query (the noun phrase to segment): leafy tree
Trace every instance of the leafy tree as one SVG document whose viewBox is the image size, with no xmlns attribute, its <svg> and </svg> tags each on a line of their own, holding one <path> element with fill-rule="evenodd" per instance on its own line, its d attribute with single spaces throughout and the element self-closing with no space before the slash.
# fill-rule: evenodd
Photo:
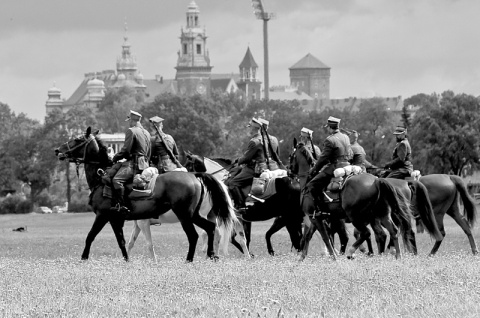
<svg viewBox="0 0 480 318">
<path fill-rule="evenodd" d="M 144 102 L 144 94 L 136 91 L 133 87 L 125 87 L 117 88 L 109 88 L 106 92 L 105 97 L 98 107 L 97 120 L 100 123 L 102 131 L 108 133 L 124 132 L 129 127 L 124 121 L 130 110 L 138 110 Z"/>
<path fill-rule="evenodd" d="M 423 174 L 434 173 L 443 173 L 460 175 L 466 166 L 478 166 L 479 157 L 478 152 L 479 147 L 478 132 L 480 128 L 480 102 L 476 97 L 464 94 L 455 95 L 452 91 L 447 91 L 441 94 L 440 102 L 436 104 L 428 102 L 417 112 L 412 122 L 411 136 L 414 142 L 412 142 L 414 166 L 421 169 Z"/>
</svg>

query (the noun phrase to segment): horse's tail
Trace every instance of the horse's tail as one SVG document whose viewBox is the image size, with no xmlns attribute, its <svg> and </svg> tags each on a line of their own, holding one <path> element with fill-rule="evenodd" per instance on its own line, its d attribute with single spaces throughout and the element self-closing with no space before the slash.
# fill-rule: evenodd
<svg viewBox="0 0 480 318">
<path fill-rule="evenodd" d="M 194 175 L 203 182 L 210 196 L 212 204 L 212 211 L 217 218 L 218 224 L 220 228 L 221 236 L 221 240 L 220 244 L 226 254 L 228 251 L 228 244 L 236 223 L 239 223 L 234 210 L 233 203 L 228 193 L 227 187 L 213 176 L 207 173 L 198 172 Z"/>
<path fill-rule="evenodd" d="M 464 206 L 464 214 L 469 222 L 470 226 L 473 226 L 476 220 L 477 213 L 475 203 L 471 196 L 469 195 L 466 187 L 462 180 L 459 176 L 453 175 L 449 175 L 451 181 L 455 184 L 457 191 L 460 195 Z"/>
<path fill-rule="evenodd" d="M 377 178 L 375 181 L 379 190 L 379 198 L 383 198 L 388 202 L 391 208 L 392 212 L 392 219 L 398 221 L 400 226 L 400 231 L 405 245 L 407 245 L 407 250 L 413 250 L 412 238 L 408 237 L 412 232 L 412 228 L 411 221 L 412 213 L 410 204 L 409 199 L 404 196 L 401 192 L 397 191 L 394 186 L 389 183 L 386 179 L 381 178 Z"/>
<path fill-rule="evenodd" d="M 408 183 L 410 187 L 414 193 L 415 201 L 413 205 L 420 217 L 423 224 L 427 230 L 429 234 L 433 237 L 438 241 L 442 241 L 443 237 L 438 228 L 431 202 L 429 198 L 427 189 L 421 182 L 417 181 L 409 181 Z"/>
</svg>

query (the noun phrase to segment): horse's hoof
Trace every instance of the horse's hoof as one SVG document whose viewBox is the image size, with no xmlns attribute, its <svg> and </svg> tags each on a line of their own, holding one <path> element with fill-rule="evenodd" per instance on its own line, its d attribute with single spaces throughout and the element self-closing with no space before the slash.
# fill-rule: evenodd
<svg viewBox="0 0 480 318">
<path fill-rule="evenodd" d="M 186 259 L 186 263 L 192 263 L 193 261 L 193 259 Z"/>
<path fill-rule="evenodd" d="M 269 255 L 274 256 L 275 256 L 275 252 L 273 251 L 269 251 Z"/>
<path fill-rule="evenodd" d="M 255 258 L 255 255 L 251 253 L 250 252 L 250 257 L 253 258 Z"/>
<path fill-rule="evenodd" d="M 83 257 L 82 256 L 81 261 L 87 261 L 88 259 L 88 257 Z"/>
<path fill-rule="evenodd" d="M 351 254 L 353 255 L 347 255 L 347 259 L 348 259 L 352 260 L 355 259 L 355 254 Z"/>
<path fill-rule="evenodd" d="M 373 257 L 374 255 L 374 253 L 370 252 L 369 251 L 366 255 L 369 257 Z"/>
<path fill-rule="evenodd" d="M 215 261 L 213 262 L 217 262 L 219 259 L 219 257 L 215 255 L 214 256 L 210 256 L 210 260 Z"/>
<path fill-rule="evenodd" d="M 304 261 L 306 257 L 303 255 L 301 255 L 298 260 L 299 262 L 303 262 Z"/>
</svg>

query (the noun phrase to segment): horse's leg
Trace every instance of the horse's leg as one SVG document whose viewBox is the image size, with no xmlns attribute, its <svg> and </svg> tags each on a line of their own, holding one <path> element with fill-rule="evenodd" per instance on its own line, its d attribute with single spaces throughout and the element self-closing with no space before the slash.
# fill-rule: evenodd
<svg viewBox="0 0 480 318">
<path fill-rule="evenodd" d="M 250 222 L 242 221 L 243 225 L 246 242 L 246 246 L 249 248 L 250 243 L 251 239 L 251 229 L 252 223 Z"/>
<path fill-rule="evenodd" d="M 346 248 L 349 240 L 348 235 L 345 224 L 345 220 L 344 219 L 334 218 L 333 223 L 335 224 L 334 228 L 336 228 L 336 232 L 338 233 L 340 241 L 340 254 L 343 255 L 345 254 Z"/>
<path fill-rule="evenodd" d="M 139 226 L 138 225 L 136 220 L 134 221 L 133 222 L 133 227 L 131 235 L 129 240 L 127 244 L 127 253 L 130 255 L 132 249 L 137 239 L 139 234 L 141 231 Z"/>
<path fill-rule="evenodd" d="M 200 234 L 200 236 L 202 239 L 203 244 L 202 247 L 202 251 L 205 252 L 207 251 L 208 243 L 208 236 L 206 232 L 202 230 Z"/>
<path fill-rule="evenodd" d="M 335 261 L 336 257 L 336 254 L 334 250 L 329 236 L 325 227 L 325 223 L 321 219 L 317 218 L 314 219 L 310 218 L 311 223 L 314 224 L 320 233 L 329 253 L 329 254 Z"/>
<path fill-rule="evenodd" d="M 381 220 L 376 219 L 370 223 L 371 227 L 374 232 L 375 238 L 377 244 L 378 254 L 380 255 L 384 253 L 385 251 L 385 245 L 387 236 L 384 231 L 381 224 Z M 390 237 L 390 242 L 392 242 L 392 240 Z"/>
<path fill-rule="evenodd" d="M 194 224 L 198 226 L 204 230 L 207 234 L 207 257 L 211 259 L 218 259 L 218 258 L 215 254 L 213 246 L 214 240 L 216 223 L 208 220 L 198 215 L 196 215 L 192 220 Z M 198 233 L 197 236 L 198 238 Z"/>
<path fill-rule="evenodd" d="M 356 240 L 358 240 L 360 236 L 360 232 L 355 228 L 354 227 L 354 231 L 353 235 Z M 358 250 L 366 255 L 367 251 L 364 246 L 363 243 L 358 247 Z"/>
<path fill-rule="evenodd" d="M 315 225 L 310 222 L 308 225 L 305 223 L 303 236 L 301 246 L 302 244 L 302 253 L 299 259 L 299 261 L 303 261 L 306 257 L 308 253 L 308 251 L 309 243 L 315 231 L 317 230 Z"/>
<path fill-rule="evenodd" d="M 194 225 L 191 221 L 192 220 L 183 220 L 185 221 L 181 221 L 181 225 L 187 236 L 188 241 L 189 243 L 189 247 L 186 260 L 188 262 L 193 262 L 193 259 L 196 247 L 197 242 L 199 237 Z M 212 246 L 213 244 L 213 239 L 212 241 Z"/>
<path fill-rule="evenodd" d="M 245 258 L 250 259 L 251 257 L 247 243 L 246 235 L 244 231 L 245 226 L 241 223 L 247 223 L 243 221 L 239 221 L 241 222 L 235 224 L 235 231 L 234 231 L 236 235 L 240 236 L 240 243 L 241 247 L 236 247 L 239 248 L 244 254 Z M 232 239 L 232 244 L 234 240 L 236 243 L 234 236 Z"/>
<path fill-rule="evenodd" d="M 266 240 L 268 253 L 272 256 L 276 255 L 275 254 L 271 243 L 271 236 L 275 233 L 279 231 L 281 229 L 286 225 L 283 217 L 276 217 L 272 225 L 267 232 L 266 231 L 265 238 Z"/>
<path fill-rule="evenodd" d="M 366 240 L 370 238 L 371 234 L 371 233 L 366 224 L 362 222 L 356 221 L 352 221 L 352 223 L 359 233 L 359 238 L 353 244 L 350 248 L 347 253 L 347 258 L 352 259 L 355 257 L 354 254 L 358 247 Z M 370 239 L 367 243 L 369 251 L 368 250 L 369 254 L 373 254 L 373 249 L 371 245 L 371 241 Z"/>
<path fill-rule="evenodd" d="M 286 223 L 285 225 L 290 237 L 292 243 L 292 247 L 297 251 L 295 252 L 300 252 L 302 248 L 301 245 L 301 240 L 303 235 L 302 228 L 302 223 L 299 221 L 292 220 L 292 221 L 285 220 L 284 223 Z"/>
<path fill-rule="evenodd" d="M 110 220 L 110 224 L 115 235 L 118 244 L 120 248 L 125 261 L 129 260 L 128 254 L 125 245 L 125 239 L 123 231 L 124 222 L 126 222 L 122 219 L 113 219 L 115 220 Z"/>
<path fill-rule="evenodd" d="M 328 255 L 328 250 L 325 244 L 324 243 L 320 233 L 317 231 L 315 231 L 314 234 L 318 234 L 317 235 L 319 239 L 321 254 L 326 255 Z M 310 218 L 306 215 L 305 215 L 303 219 L 304 229 L 303 233 L 304 232 L 311 226 Z M 304 239 L 303 235 L 300 244 L 300 249 L 303 249 Z"/>
<path fill-rule="evenodd" d="M 151 259 L 155 262 L 157 261 L 156 254 L 155 254 L 153 242 L 151 232 L 151 223 L 149 219 L 146 219 L 142 220 L 138 220 L 138 225 L 144 236 L 147 244 L 147 249 L 149 252 Z"/>
<path fill-rule="evenodd" d="M 397 226 L 395 225 L 390 216 L 385 216 L 381 218 L 381 224 L 386 228 L 390 235 L 390 238 L 393 239 L 396 251 L 396 259 L 401 259 L 401 252 L 398 238 L 399 234 L 399 230 Z"/>
<path fill-rule="evenodd" d="M 478 252 L 475 240 L 472 234 L 470 226 L 465 218 L 465 217 L 460 214 L 459 208 L 457 203 L 454 203 L 451 208 L 447 211 L 447 214 L 451 216 L 462 229 L 467 236 L 469 240 L 472 251 L 474 255 L 478 253 Z"/>
<path fill-rule="evenodd" d="M 85 246 L 81 257 L 82 260 L 86 260 L 90 257 L 89 256 L 91 245 L 98 234 L 108 222 L 109 221 L 107 216 L 101 214 L 101 212 L 97 212 L 94 222 L 91 229 L 88 234 L 85 242 Z"/>
<path fill-rule="evenodd" d="M 429 256 L 434 256 L 438 250 L 442 242 L 446 235 L 446 233 L 444 227 L 444 214 L 440 213 L 435 213 L 435 217 L 437 224 L 439 230 L 443 237 L 443 239 L 439 241 L 436 241 L 432 249 L 429 254 Z"/>
</svg>

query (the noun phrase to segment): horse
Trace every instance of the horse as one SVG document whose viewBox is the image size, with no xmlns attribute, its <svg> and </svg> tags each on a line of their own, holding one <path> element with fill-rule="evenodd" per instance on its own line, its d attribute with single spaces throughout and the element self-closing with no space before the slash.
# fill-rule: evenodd
<svg viewBox="0 0 480 318">
<path fill-rule="evenodd" d="M 142 232 L 147 243 L 147 248 L 153 261 L 156 261 L 156 255 L 154 250 L 151 229 L 151 225 L 160 225 L 163 223 L 175 223 L 179 222 L 178 218 L 171 212 L 168 217 L 164 217 L 160 220 L 155 218 L 136 220 L 133 221 L 133 226 L 131 235 L 127 245 L 127 252 L 130 253 L 141 231 Z M 234 223 L 234 229 L 230 235 L 232 244 L 243 253 L 247 259 L 250 258 L 244 232 L 241 223 Z M 214 250 L 215 254 L 219 254 L 219 249 L 220 239 L 223 238 L 223 234 L 216 227 L 214 237 Z M 219 183 L 227 194 L 228 190 L 222 181 L 225 177 L 225 173 L 217 170 L 219 173 L 212 174 L 219 182 Z M 201 235 L 204 242 L 204 247 L 201 249 L 208 251 L 208 233 L 202 231 Z M 220 247 L 224 255 L 228 255 L 228 249 L 223 242 Z M 235 236 L 240 235 L 240 243 L 235 240 Z M 188 158 L 184 164 L 188 166 Z M 219 165 L 212 161 L 215 167 Z M 185 152 L 186 157 L 189 152 Z M 232 201 L 228 195 L 228 200 Z M 204 171 L 196 171 L 199 172 L 206 172 Z"/>
<path fill-rule="evenodd" d="M 299 206 L 300 192 L 299 186 L 287 177 L 274 179 L 277 193 L 267 199 L 263 202 L 256 202 L 246 210 L 238 220 L 243 221 L 248 248 L 250 243 L 251 233 L 251 222 L 263 221 L 275 218 L 275 220 L 271 227 L 267 232 L 265 237 L 269 254 L 274 256 L 275 252 L 271 243 L 271 235 L 284 227 L 286 227 L 294 248 L 299 252 L 302 233 L 302 224 L 304 215 Z M 208 173 L 216 173 L 220 171 L 229 171 L 233 166 L 230 160 L 226 159 L 216 158 L 211 159 L 194 154 L 188 153 L 186 168 L 190 171 L 205 171 Z M 216 167 L 211 163 L 216 162 Z"/>
<path fill-rule="evenodd" d="M 474 199 L 469 194 L 467 189 L 463 181 L 459 176 L 443 174 L 431 174 L 429 175 L 421 176 L 419 180 L 426 187 L 434 212 L 436 222 L 438 226 L 439 230 L 444 238 L 446 234 L 443 221 L 445 214 L 450 215 L 462 229 L 467 236 L 471 247 L 472 252 L 474 255 L 478 253 L 476 243 L 471 230 L 476 220 L 477 212 Z M 431 256 L 436 254 L 443 240 L 436 242 L 429 254 Z M 381 169 L 376 169 L 373 173 L 381 177 L 386 172 Z M 423 225 L 418 219 L 417 224 L 417 228 L 421 233 Z M 464 204 L 464 212 L 462 216 L 459 205 L 460 201 Z M 390 242 L 387 247 L 390 247 L 392 242 Z M 386 178 L 390 180 L 394 179 Z"/>
<path fill-rule="evenodd" d="M 437 242 L 443 238 L 435 222 L 432 208 L 429 201 L 425 186 L 418 182 L 412 184 L 415 188 L 416 197 L 412 201 L 408 196 L 411 190 L 399 190 L 386 179 L 381 179 L 369 174 L 359 174 L 346 179 L 339 194 L 340 201 L 326 207 L 330 213 L 344 213 L 359 232 L 360 236 L 347 252 L 347 258 L 354 258 L 354 251 L 366 240 L 369 254 L 374 254 L 370 238 L 371 234 L 367 227 L 368 223 L 374 228 L 375 222 L 380 222 L 388 231 L 396 249 L 396 258 L 400 260 L 401 256 L 398 239 L 399 229 L 396 224 L 398 223 L 408 250 L 415 250 L 411 244 L 412 238 L 408 237 L 412 232 L 411 228 L 412 206 L 416 211 L 427 230 Z M 316 208 L 311 196 L 303 196 L 302 209 L 309 216 L 313 224 L 318 228 L 333 259 L 336 259 L 324 226 L 321 221 L 322 217 L 317 217 Z M 308 250 L 308 242 L 314 229 L 304 234 L 305 244 L 300 260 L 304 259 Z"/>
<path fill-rule="evenodd" d="M 215 227 L 217 221 L 226 238 L 230 236 L 234 225 L 239 222 L 234 211 L 232 203 L 226 190 L 216 179 L 204 173 L 172 172 L 157 176 L 154 191 L 145 199 L 131 200 L 132 214 L 128 219 L 135 220 L 140 219 L 157 218 L 162 221 L 166 218 L 174 218 L 173 213 L 179 221 L 187 236 L 189 244 L 186 261 L 192 263 L 199 235 L 195 229 L 194 224 L 206 231 L 208 235 L 208 244 L 207 257 L 217 260 L 213 247 Z M 91 246 L 96 236 L 109 221 L 111 225 L 124 259 L 129 260 L 122 228 L 127 217 L 118 212 L 110 210 L 112 203 L 110 198 L 104 196 L 104 186 L 99 173 L 99 169 L 105 170 L 110 164 L 106 147 L 98 134 L 98 130 L 93 132 L 89 126 L 84 134 L 69 140 L 55 150 L 57 158 L 70 160 L 79 164 L 83 163 L 87 182 L 91 192 L 90 197 L 90 203 L 96 215 L 95 220 L 90 231 L 87 236 L 84 250 L 82 254 L 82 260 L 88 260 Z M 222 244 L 226 246 L 228 241 L 224 240 Z"/>
<path fill-rule="evenodd" d="M 310 167 L 304 155 L 298 149 L 298 144 L 296 138 L 293 139 L 293 150 L 289 156 L 289 166 L 290 172 L 300 185 L 301 189 L 306 185 Z M 341 218 L 336 215 L 331 215 L 329 219 L 324 221 L 324 226 L 329 236 L 332 246 L 334 243 L 334 235 L 338 234 L 340 241 L 340 254 L 344 254 L 349 240 L 344 218 Z M 305 217 L 305 222 L 308 226 L 310 222 L 308 217 Z M 305 244 L 303 241 L 301 245 Z"/>
</svg>

